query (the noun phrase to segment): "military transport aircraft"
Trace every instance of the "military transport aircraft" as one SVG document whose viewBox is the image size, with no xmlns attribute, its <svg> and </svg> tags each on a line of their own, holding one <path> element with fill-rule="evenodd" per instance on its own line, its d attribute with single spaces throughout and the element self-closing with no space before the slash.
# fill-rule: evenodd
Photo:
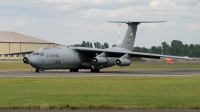
<svg viewBox="0 0 200 112">
<path fill-rule="evenodd" d="M 29 64 L 33 67 L 36 68 L 35 72 L 37 73 L 41 71 L 41 70 L 50 69 L 69 69 L 71 73 L 72 72 L 78 72 L 80 68 L 81 69 L 90 69 L 92 73 L 93 72 L 99 72 L 101 68 L 102 69 L 108 67 L 110 67 L 115 65 L 122 66 L 129 66 L 131 63 L 130 58 L 134 57 L 138 57 L 149 58 L 159 59 L 162 57 L 170 58 L 185 59 L 190 59 L 188 58 L 180 57 L 167 55 L 155 54 L 148 53 L 132 52 L 134 44 L 136 34 L 137 26 L 141 23 L 148 23 L 167 22 L 165 21 L 144 21 L 134 22 L 114 21 L 110 21 L 108 22 L 117 23 L 126 23 L 128 26 L 128 28 L 122 43 L 119 45 L 111 48 L 103 49 L 90 48 L 80 47 L 66 47 L 50 48 L 44 47 L 34 51 L 30 51 L 11 53 L 3 54 L 3 55 L 24 54 L 29 54 L 28 56 L 23 58 L 23 62 L 27 64 Z"/>
</svg>

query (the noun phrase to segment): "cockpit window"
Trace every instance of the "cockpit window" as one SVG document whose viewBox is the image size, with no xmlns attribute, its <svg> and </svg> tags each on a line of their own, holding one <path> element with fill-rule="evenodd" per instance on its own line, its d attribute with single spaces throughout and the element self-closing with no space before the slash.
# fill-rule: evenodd
<svg viewBox="0 0 200 112">
<path fill-rule="evenodd" d="M 42 53 L 40 53 L 40 56 L 44 56 L 44 54 Z"/>
<path fill-rule="evenodd" d="M 32 53 L 32 55 L 37 55 L 44 56 L 44 53 Z"/>
</svg>

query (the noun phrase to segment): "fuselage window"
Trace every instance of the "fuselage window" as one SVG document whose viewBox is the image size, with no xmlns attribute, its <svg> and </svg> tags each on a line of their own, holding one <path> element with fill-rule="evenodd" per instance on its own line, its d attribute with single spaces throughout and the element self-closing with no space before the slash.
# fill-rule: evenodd
<svg viewBox="0 0 200 112">
<path fill-rule="evenodd" d="M 39 53 L 35 53 L 35 55 L 39 55 Z"/>
</svg>

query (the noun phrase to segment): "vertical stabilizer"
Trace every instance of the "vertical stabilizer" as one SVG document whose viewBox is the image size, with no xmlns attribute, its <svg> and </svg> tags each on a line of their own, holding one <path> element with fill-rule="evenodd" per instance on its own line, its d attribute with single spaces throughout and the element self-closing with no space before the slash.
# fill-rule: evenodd
<svg viewBox="0 0 200 112">
<path fill-rule="evenodd" d="M 133 48 L 135 40 L 137 30 L 137 26 L 141 23 L 152 23 L 163 22 L 167 22 L 165 21 L 151 21 L 137 22 L 128 22 L 114 21 L 110 21 L 108 22 L 119 23 L 126 23 L 128 25 L 128 29 L 127 30 L 124 38 L 121 44 L 117 46 L 119 47 L 127 49 L 131 51 L 133 50 Z"/>
<path fill-rule="evenodd" d="M 128 28 L 126 32 L 125 36 L 121 44 L 117 46 L 120 47 L 125 48 L 131 51 L 133 50 L 133 45 L 134 47 L 135 38 L 137 29 L 137 25 L 139 24 L 130 23 L 132 24 L 128 24 Z"/>
</svg>

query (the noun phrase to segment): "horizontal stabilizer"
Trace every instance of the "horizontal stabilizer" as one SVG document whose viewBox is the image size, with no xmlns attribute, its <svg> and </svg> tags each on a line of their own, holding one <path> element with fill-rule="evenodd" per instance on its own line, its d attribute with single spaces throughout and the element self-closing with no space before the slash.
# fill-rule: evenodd
<svg viewBox="0 0 200 112">
<path fill-rule="evenodd" d="M 155 23 L 166 22 L 168 21 L 109 21 L 107 22 L 116 23 L 124 23 L 129 24 L 134 23 L 132 24 L 136 23 L 134 24 L 147 23 Z"/>
</svg>

